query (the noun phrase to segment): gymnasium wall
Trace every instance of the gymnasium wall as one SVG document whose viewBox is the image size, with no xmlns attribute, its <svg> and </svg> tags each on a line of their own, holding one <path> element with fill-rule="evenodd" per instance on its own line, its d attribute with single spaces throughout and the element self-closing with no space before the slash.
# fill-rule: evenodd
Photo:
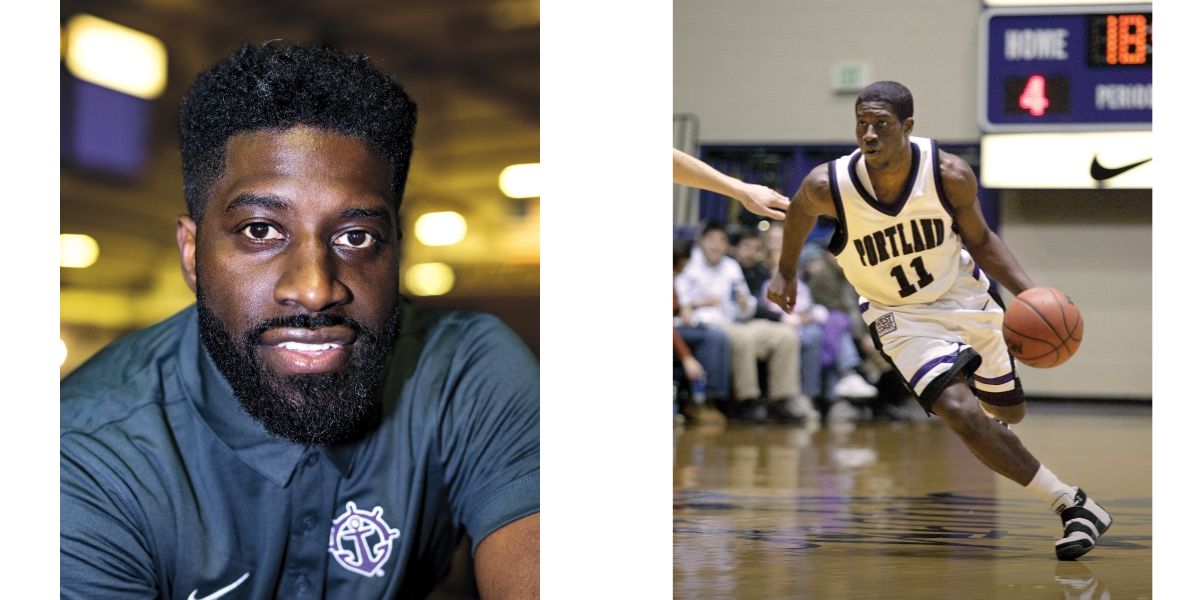
<svg viewBox="0 0 1200 600">
<path fill-rule="evenodd" d="M 978 135 L 976 120 L 977 23 L 981 4 L 971 0 L 742 0 L 675 0 L 674 5 L 674 112 L 698 114 L 700 142 L 841 142 L 852 140 L 854 94 L 836 95 L 830 91 L 830 69 L 835 62 L 866 62 L 870 80 L 891 79 L 904 83 L 914 92 L 916 134 L 951 141 L 974 140 Z"/>
<path fill-rule="evenodd" d="M 1151 392 L 1151 199 L 1149 190 L 1009 190 L 1001 193 L 1001 234 L 1033 280 L 1065 290 L 1080 306 L 1085 322 L 1084 344 L 1067 365 L 1053 369 L 1023 368 L 1020 372 L 1027 393 L 1033 395 L 1149 399 Z"/>
<path fill-rule="evenodd" d="M 860 0 L 744 0 L 677 0 L 674 4 L 674 112 L 698 117 L 698 144 L 805 143 L 853 142 L 853 96 L 832 93 L 830 70 L 835 62 L 863 62 L 869 65 L 868 80 L 893 79 L 908 85 L 915 95 L 915 133 L 949 142 L 978 142 L 977 109 L 977 50 L 979 3 L 967 0 L 895 0 L 887 2 Z M 1062 368 L 1047 370 L 1025 368 L 1021 371 L 1028 394 L 1038 396 L 1150 399 L 1151 391 L 1151 191 L 1005 190 L 1000 194 L 1000 233 L 1035 280 L 1063 289 L 1082 306 L 1086 326 L 1085 341 L 1078 355 Z"/>
</svg>

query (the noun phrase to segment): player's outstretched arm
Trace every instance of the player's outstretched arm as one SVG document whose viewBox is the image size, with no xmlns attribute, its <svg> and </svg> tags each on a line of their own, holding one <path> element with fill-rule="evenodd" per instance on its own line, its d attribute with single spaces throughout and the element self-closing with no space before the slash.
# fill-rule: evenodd
<svg viewBox="0 0 1200 600">
<path fill-rule="evenodd" d="M 795 306 L 797 295 L 797 267 L 801 250 L 820 216 L 835 216 L 836 214 L 826 165 L 821 165 L 814 169 L 806 176 L 788 208 L 784 226 L 784 236 L 777 270 L 769 283 L 767 294 L 768 299 L 781 307 L 789 315 Z"/>
<path fill-rule="evenodd" d="M 719 193 L 737 199 L 749 212 L 782 221 L 789 204 L 786 197 L 771 189 L 761 185 L 745 183 L 738 179 L 721 173 L 709 165 L 686 153 L 673 148 L 673 177 L 675 183 Z"/>
<path fill-rule="evenodd" d="M 954 216 L 961 236 L 966 247 L 983 271 L 1015 295 L 1035 285 L 1031 278 L 1027 275 L 1003 240 L 988 227 L 982 213 L 977 197 L 977 183 L 973 171 L 960 157 L 941 151 L 940 169 L 948 198 L 955 212 Z"/>
</svg>

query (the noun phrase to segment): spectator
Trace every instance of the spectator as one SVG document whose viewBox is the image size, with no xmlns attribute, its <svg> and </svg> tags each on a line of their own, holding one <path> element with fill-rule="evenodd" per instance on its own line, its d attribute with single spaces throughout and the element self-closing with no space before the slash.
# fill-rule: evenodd
<svg viewBox="0 0 1200 600">
<path fill-rule="evenodd" d="M 766 262 L 766 256 L 761 235 L 755 230 L 747 229 L 735 238 L 732 255 L 741 268 L 748 287 L 752 291 L 757 292 L 769 281 L 773 272 L 770 266 Z M 766 306 L 765 296 L 759 296 L 753 318 L 780 321 L 781 312 Z"/>
<path fill-rule="evenodd" d="M 681 309 L 677 295 L 673 292 L 673 305 L 676 324 L 674 328 L 674 355 L 689 384 L 689 402 L 682 407 L 683 414 L 689 421 L 700 424 L 725 424 L 725 418 L 714 406 L 728 402 L 730 370 L 728 337 L 719 329 L 687 325 L 691 311 Z M 688 261 L 688 244 L 677 243 L 674 252 L 674 275 L 678 276 Z M 694 393 L 697 389 L 701 390 L 700 394 Z"/>
<path fill-rule="evenodd" d="M 774 272 L 778 265 L 779 261 L 779 257 L 782 250 L 782 244 L 784 228 L 779 224 L 772 224 L 768 230 L 765 237 L 765 245 L 766 263 L 772 273 Z"/>
<path fill-rule="evenodd" d="M 758 303 L 736 261 L 726 255 L 730 243 L 724 230 L 719 224 L 708 224 L 702 231 L 698 251 L 694 251 L 683 271 L 676 278 L 681 312 L 685 312 L 684 324 L 720 329 L 728 336 L 731 349 L 731 370 L 733 385 L 733 403 L 726 408 L 727 414 L 743 420 L 760 421 L 767 417 L 779 422 L 800 422 L 817 416 L 810 399 L 800 393 L 798 365 L 799 344 L 791 327 L 777 322 L 752 318 Z M 758 360 L 767 362 L 767 398 L 763 398 L 759 383 Z"/>
<path fill-rule="evenodd" d="M 842 312 L 829 310 L 824 306 L 814 303 L 809 289 L 803 281 L 797 281 L 797 299 L 792 314 L 786 314 L 776 305 L 766 301 L 767 283 L 761 285 L 758 300 L 760 305 L 775 313 L 784 322 L 794 327 L 801 346 L 800 367 L 803 393 L 813 398 L 821 398 L 828 422 L 844 422 L 858 420 L 858 412 L 847 399 L 873 398 L 879 391 L 855 371 L 862 361 L 850 330 L 849 317 Z"/>
<path fill-rule="evenodd" d="M 905 420 L 909 418 L 900 408 L 912 398 L 902 382 L 896 381 L 897 373 L 878 351 L 863 320 L 857 317 L 858 305 L 858 295 L 853 289 L 837 264 L 836 259 L 823 244 L 811 240 L 802 248 L 800 260 L 800 277 L 808 286 L 814 302 L 826 306 L 832 314 L 842 315 L 848 323 L 852 337 L 856 343 L 858 354 L 864 359 L 857 368 L 866 375 L 865 380 L 884 392 L 868 405 L 874 416 Z"/>
</svg>

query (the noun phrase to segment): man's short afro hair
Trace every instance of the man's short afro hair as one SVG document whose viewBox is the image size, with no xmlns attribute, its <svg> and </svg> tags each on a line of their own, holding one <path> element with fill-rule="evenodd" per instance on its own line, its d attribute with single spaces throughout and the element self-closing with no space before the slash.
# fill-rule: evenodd
<svg viewBox="0 0 1200 600">
<path fill-rule="evenodd" d="M 860 93 L 856 100 L 855 109 L 863 102 L 886 102 L 891 106 L 898 119 L 902 121 L 913 116 L 914 112 L 914 101 L 910 90 L 904 85 L 894 81 L 879 81 L 866 86 Z"/>
<path fill-rule="evenodd" d="M 256 45 L 246 44 L 196 78 L 180 107 L 180 146 L 183 169 L 184 192 L 191 218 L 200 221 L 214 185 L 224 171 L 226 142 L 233 135 L 244 132 L 307 125 L 357 137 L 391 166 L 393 206 L 399 208 L 410 162 L 417 107 L 398 82 L 371 64 L 366 56 L 312 44 L 293 44 L 274 41 Z"/>
</svg>

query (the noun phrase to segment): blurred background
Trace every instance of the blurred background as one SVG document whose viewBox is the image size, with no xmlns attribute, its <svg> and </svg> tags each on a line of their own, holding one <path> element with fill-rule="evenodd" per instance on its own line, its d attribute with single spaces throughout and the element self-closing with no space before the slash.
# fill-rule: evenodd
<svg viewBox="0 0 1200 600">
<path fill-rule="evenodd" d="M 401 268 L 402 292 L 422 304 L 487 310 L 499 316 L 539 353 L 539 0 L 461 0 L 454 2 L 372 0 L 350 3 L 321 0 L 246 3 L 227 0 L 118 0 L 61 3 L 61 376 L 65 376 L 102 347 L 123 334 L 161 320 L 193 302 L 194 297 L 181 278 L 174 236 L 175 216 L 185 212 L 177 134 L 177 105 L 196 75 L 244 43 L 280 39 L 323 43 L 369 55 L 375 64 L 398 78 L 420 107 L 414 155 L 401 216 L 405 236 Z"/>
</svg>

